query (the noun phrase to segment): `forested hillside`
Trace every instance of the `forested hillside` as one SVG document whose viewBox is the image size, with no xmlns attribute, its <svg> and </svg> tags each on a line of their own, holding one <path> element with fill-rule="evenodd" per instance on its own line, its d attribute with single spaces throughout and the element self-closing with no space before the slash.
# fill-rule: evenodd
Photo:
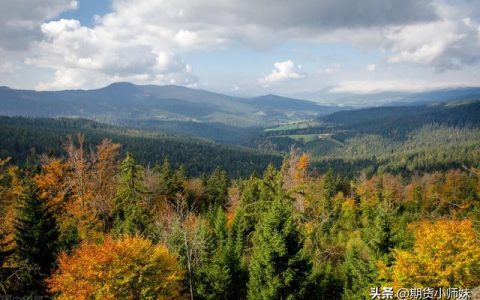
<svg viewBox="0 0 480 300">
<path fill-rule="evenodd" d="M 1 234 L 0 239 L 0 276 L 1 292 L 7 295 L 25 296 L 42 295 L 68 299 L 112 298 L 123 299 L 370 299 L 372 293 L 385 291 L 384 287 L 431 287 L 446 294 L 453 287 L 467 291 L 480 284 L 480 169 L 461 170 L 455 169 L 406 178 L 386 173 L 369 177 L 364 175 L 349 179 L 331 171 L 321 174 L 312 173 L 309 156 L 292 150 L 279 169 L 270 164 L 263 172 L 241 180 L 229 180 L 225 172 L 219 169 L 199 178 L 187 176 L 183 168 L 173 168 L 167 160 L 151 169 L 141 165 L 131 153 L 120 155 L 120 145 L 105 139 L 89 154 L 81 137 L 65 139 L 65 157 L 43 156 L 40 168 L 19 168 L 6 159 L 0 161 Z"/>
<path fill-rule="evenodd" d="M 323 172 L 331 167 L 340 172 L 348 174 L 357 174 L 364 170 L 371 174 L 384 171 L 409 175 L 419 171 L 445 170 L 454 167 L 459 169 L 463 165 L 478 166 L 480 143 L 480 101 L 456 101 L 431 106 L 380 107 L 338 112 L 330 114 L 315 121 L 306 122 L 304 127 L 301 123 L 290 127 L 285 126 L 269 129 L 251 142 L 259 148 L 276 150 L 287 153 L 292 144 L 312 154 L 313 163 Z"/>
<path fill-rule="evenodd" d="M 243 128 L 271 124 L 281 120 L 288 120 L 323 115 L 341 109 L 335 106 L 322 106 L 310 101 L 294 99 L 272 95 L 254 98 L 248 98 L 234 97 L 202 90 L 170 85 L 163 86 L 149 85 L 136 85 L 124 82 L 119 82 L 99 89 L 89 90 L 72 90 L 39 92 L 31 90 L 18 90 L 0 86 L 0 115 L 38 117 L 79 117 L 117 125 L 142 121 L 176 124 L 174 122 L 190 122 L 190 125 L 211 123 Z M 183 127 L 175 127 L 179 130 Z"/>
<path fill-rule="evenodd" d="M 67 135 L 76 135 L 81 132 L 85 137 L 85 149 L 89 151 L 104 138 L 109 138 L 118 143 L 122 144 L 121 153 L 132 152 L 142 164 L 153 167 L 157 162 L 161 162 L 167 157 L 176 168 L 182 164 L 190 175 L 195 176 L 213 171 L 217 166 L 223 167 L 231 177 L 249 176 L 253 171 L 260 172 L 271 162 L 278 166 L 281 162 L 281 156 L 273 154 L 268 154 L 246 148 L 230 146 L 222 146 L 209 141 L 165 134 L 154 131 L 144 131 L 107 125 L 91 121 L 79 119 L 56 119 L 38 118 L 0 117 L 0 157 L 11 157 L 13 162 L 19 165 L 37 165 L 39 154 L 45 154 L 59 156 L 65 155 L 63 144 Z"/>
</svg>

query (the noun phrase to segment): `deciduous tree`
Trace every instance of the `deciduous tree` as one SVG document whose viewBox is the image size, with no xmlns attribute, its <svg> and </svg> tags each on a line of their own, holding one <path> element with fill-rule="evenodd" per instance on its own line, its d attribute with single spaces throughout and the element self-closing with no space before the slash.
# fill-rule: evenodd
<svg viewBox="0 0 480 300">
<path fill-rule="evenodd" d="M 396 262 L 393 268 L 393 276 L 394 282 L 397 286 L 414 287 L 447 287 L 458 286 L 470 288 L 480 285 L 480 243 L 476 234 L 472 227 L 472 222 L 468 220 L 459 221 L 453 220 L 439 220 L 434 222 L 426 221 L 421 221 L 413 227 L 415 238 L 413 249 L 409 250 L 396 250 L 395 255 Z"/>
<path fill-rule="evenodd" d="M 70 256 L 64 253 L 59 256 L 59 268 L 47 282 L 52 293 L 58 293 L 58 299 L 172 299 L 180 297 L 182 273 L 178 268 L 175 257 L 162 245 L 155 245 L 148 240 L 138 237 L 126 237 L 116 240 L 108 236 L 102 244 L 83 243 Z"/>
</svg>

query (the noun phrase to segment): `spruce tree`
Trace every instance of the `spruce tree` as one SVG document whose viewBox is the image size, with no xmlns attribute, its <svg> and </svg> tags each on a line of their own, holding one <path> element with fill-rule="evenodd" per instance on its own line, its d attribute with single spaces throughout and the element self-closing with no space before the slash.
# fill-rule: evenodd
<svg viewBox="0 0 480 300">
<path fill-rule="evenodd" d="M 131 234 L 145 233 L 150 225 L 148 212 L 143 207 L 141 202 L 145 193 L 147 192 L 144 183 L 144 170 L 142 166 L 137 164 L 132 154 L 127 152 L 126 158 L 121 162 L 120 169 L 119 183 L 117 191 L 117 196 L 115 200 L 116 208 L 116 212 L 115 229 L 116 233 L 120 234 L 124 233 Z"/>
<path fill-rule="evenodd" d="M 366 233 L 366 238 L 367 242 L 371 249 L 375 251 L 376 255 L 380 258 L 384 258 L 388 260 L 388 256 L 393 248 L 395 247 L 394 234 L 392 229 L 391 216 L 388 211 L 384 204 L 378 206 L 376 214 L 372 224 L 367 228 Z"/>
<path fill-rule="evenodd" d="M 172 179 L 171 192 L 174 197 L 176 194 L 184 192 L 184 183 L 187 179 L 187 174 L 185 166 L 182 163 L 179 168 L 174 171 L 172 175 Z"/>
<path fill-rule="evenodd" d="M 229 182 L 225 171 L 221 168 L 217 167 L 214 171 L 204 182 L 205 192 L 207 196 L 207 205 L 203 208 L 206 209 L 210 207 L 225 206 L 228 201 L 228 190 Z"/>
<path fill-rule="evenodd" d="M 211 238 L 212 242 L 212 249 L 210 250 L 208 263 L 207 263 L 199 270 L 200 274 L 200 281 L 197 286 L 197 293 L 200 298 L 207 299 L 232 299 L 232 259 L 233 253 L 228 242 L 228 233 L 226 216 L 223 210 L 219 206 L 214 213 L 213 226 L 213 233 Z"/>
<path fill-rule="evenodd" d="M 257 226 L 253 235 L 253 246 L 251 258 L 249 265 L 248 299 L 301 299 L 306 296 L 311 269 L 311 265 L 303 250 L 303 239 L 301 234 L 298 229 L 298 225 L 293 216 L 292 204 L 284 197 L 277 195 L 266 212 L 262 216 Z"/>
<path fill-rule="evenodd" d="M 55 265 L 58 246 L 59 230 L 55 218 L 44 202 L 38 199 L 33 187 L 28 187 L 18 209 L 18 214 L 14 224 L 15 230 L 16 253 L 20 261 L 21 265 L 25 265 L 28 269 L 34 271 L 22 283 L 22 290 L 27 294 L 32 294 L 41 295 L 45 294 L 44 279 L 49 276 Z"/>
<path fill-rule="evenodd" d="M 169 158 L 165 158 L 162 164 L 163 165 L 158 165 L 155 167 L 155 171 L 158 172 L 159 176 L 159 192 L 167 197 L 167 199 L 171 199 L 174 196 L 172 192 L 172 172 L 170 163 L 168 159 Z"/>
<path fill-rule="evenodd" d="M 342 299 L 356 300 L 367 299 L 369 296 L 369 287 L 374 286 L 377 275 L 377 271 L 375 267 L 375 261 L 371 259 L 373 256 L 367 245 L 359 238 L 354 238 L 348 242 L 345 260 L 343 267 L 345 276 L 344 287 L 344 291 Z"/>
</svg>

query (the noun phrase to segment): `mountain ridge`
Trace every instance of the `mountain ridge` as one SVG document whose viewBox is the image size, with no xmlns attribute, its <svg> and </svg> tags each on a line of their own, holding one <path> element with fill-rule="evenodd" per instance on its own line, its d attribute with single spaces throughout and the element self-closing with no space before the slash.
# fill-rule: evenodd
<svg viewBox="0 0 480 300">
<path fill-rule="evenodd" d="M 274 95 L 263 96 L 271 100 L 267 101 L 261 96 L 252 98 L 241 98 L 203 90 L 173 85 L 138 85 L 127 82 L 118 82 L 98 89 L 82 90 L 40 91 L 5 88 L 0 90 L 0 114 L 10 116 L 59 117 L 79 117 L 97 120 L 109 120 L 117 122 L 128 120 L 190 121 L 209 123 L 221 123 L 241 127 L 260 126 L 283 119 L 301 118 L 312 115 L 324 115 L 333 111 L 341 109 L 334 106 L 322 106 L 312 101 L 296 99 Z"/>
</svg>

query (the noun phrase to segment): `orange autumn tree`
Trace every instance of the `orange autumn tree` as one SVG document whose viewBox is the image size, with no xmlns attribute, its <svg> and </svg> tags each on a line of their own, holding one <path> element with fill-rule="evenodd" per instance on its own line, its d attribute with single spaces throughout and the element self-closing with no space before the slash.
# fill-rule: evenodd
<svg viewBox="0 0 480 300">
<path fill-rule="evenodd" d="M 14 233 L 14 221 L 16 217 L 16 210 L 17 200 L 21 198 L 24 193 L 24 187 L 21 178 L 20 169 L 16 166 L 8 165 L 10 158 L 5 159 L 0 159 L 0 252 L 5 251 L 10 251 L 15 248 L 15 243 L 13 235 Z"/>
<path fill-rule="evenodd" d="M 138 237 L 126 237 L 117 240 L 107 237 L 103 244 L 82 243 L 78 249 L 69 256 L 64 253 L 59 256 L 59 268 L 47 281 L 50 291 L 58 294 L 58 299 L 171 299 L 178 298 L 180 294 L 182 274 L 178 268 L 176 259 L 163 245 L 154 245 L 149 240 Z"/>
<path fill-rule="evenodd" d="M 415 242 L 412 250 L 395 250 L 396 262 L 393 267 L 393 277 L 394 285 L 405 287 L 443 287 L 456 286 L 470 288 L 480 285 L 480 243 L 470 220 L 457 221 L 453 220 L 439 220 L 435 222 L 422 221 L 414 225 Z"/>
<path fill-rule="evenodd" d="M 62 160 L 57 158 L 52 158 L 44 156 L 42 159 L 42 172 L 33 176 L 33 180 L 38 190 L 38 197 L 47 203 L 48 207 L 59 217 L 64 210 L 65 200 L 65 196 L 68 191 L 67 185 L 65 181 L 66 171 L 66 167 Z"/>
</svg>

